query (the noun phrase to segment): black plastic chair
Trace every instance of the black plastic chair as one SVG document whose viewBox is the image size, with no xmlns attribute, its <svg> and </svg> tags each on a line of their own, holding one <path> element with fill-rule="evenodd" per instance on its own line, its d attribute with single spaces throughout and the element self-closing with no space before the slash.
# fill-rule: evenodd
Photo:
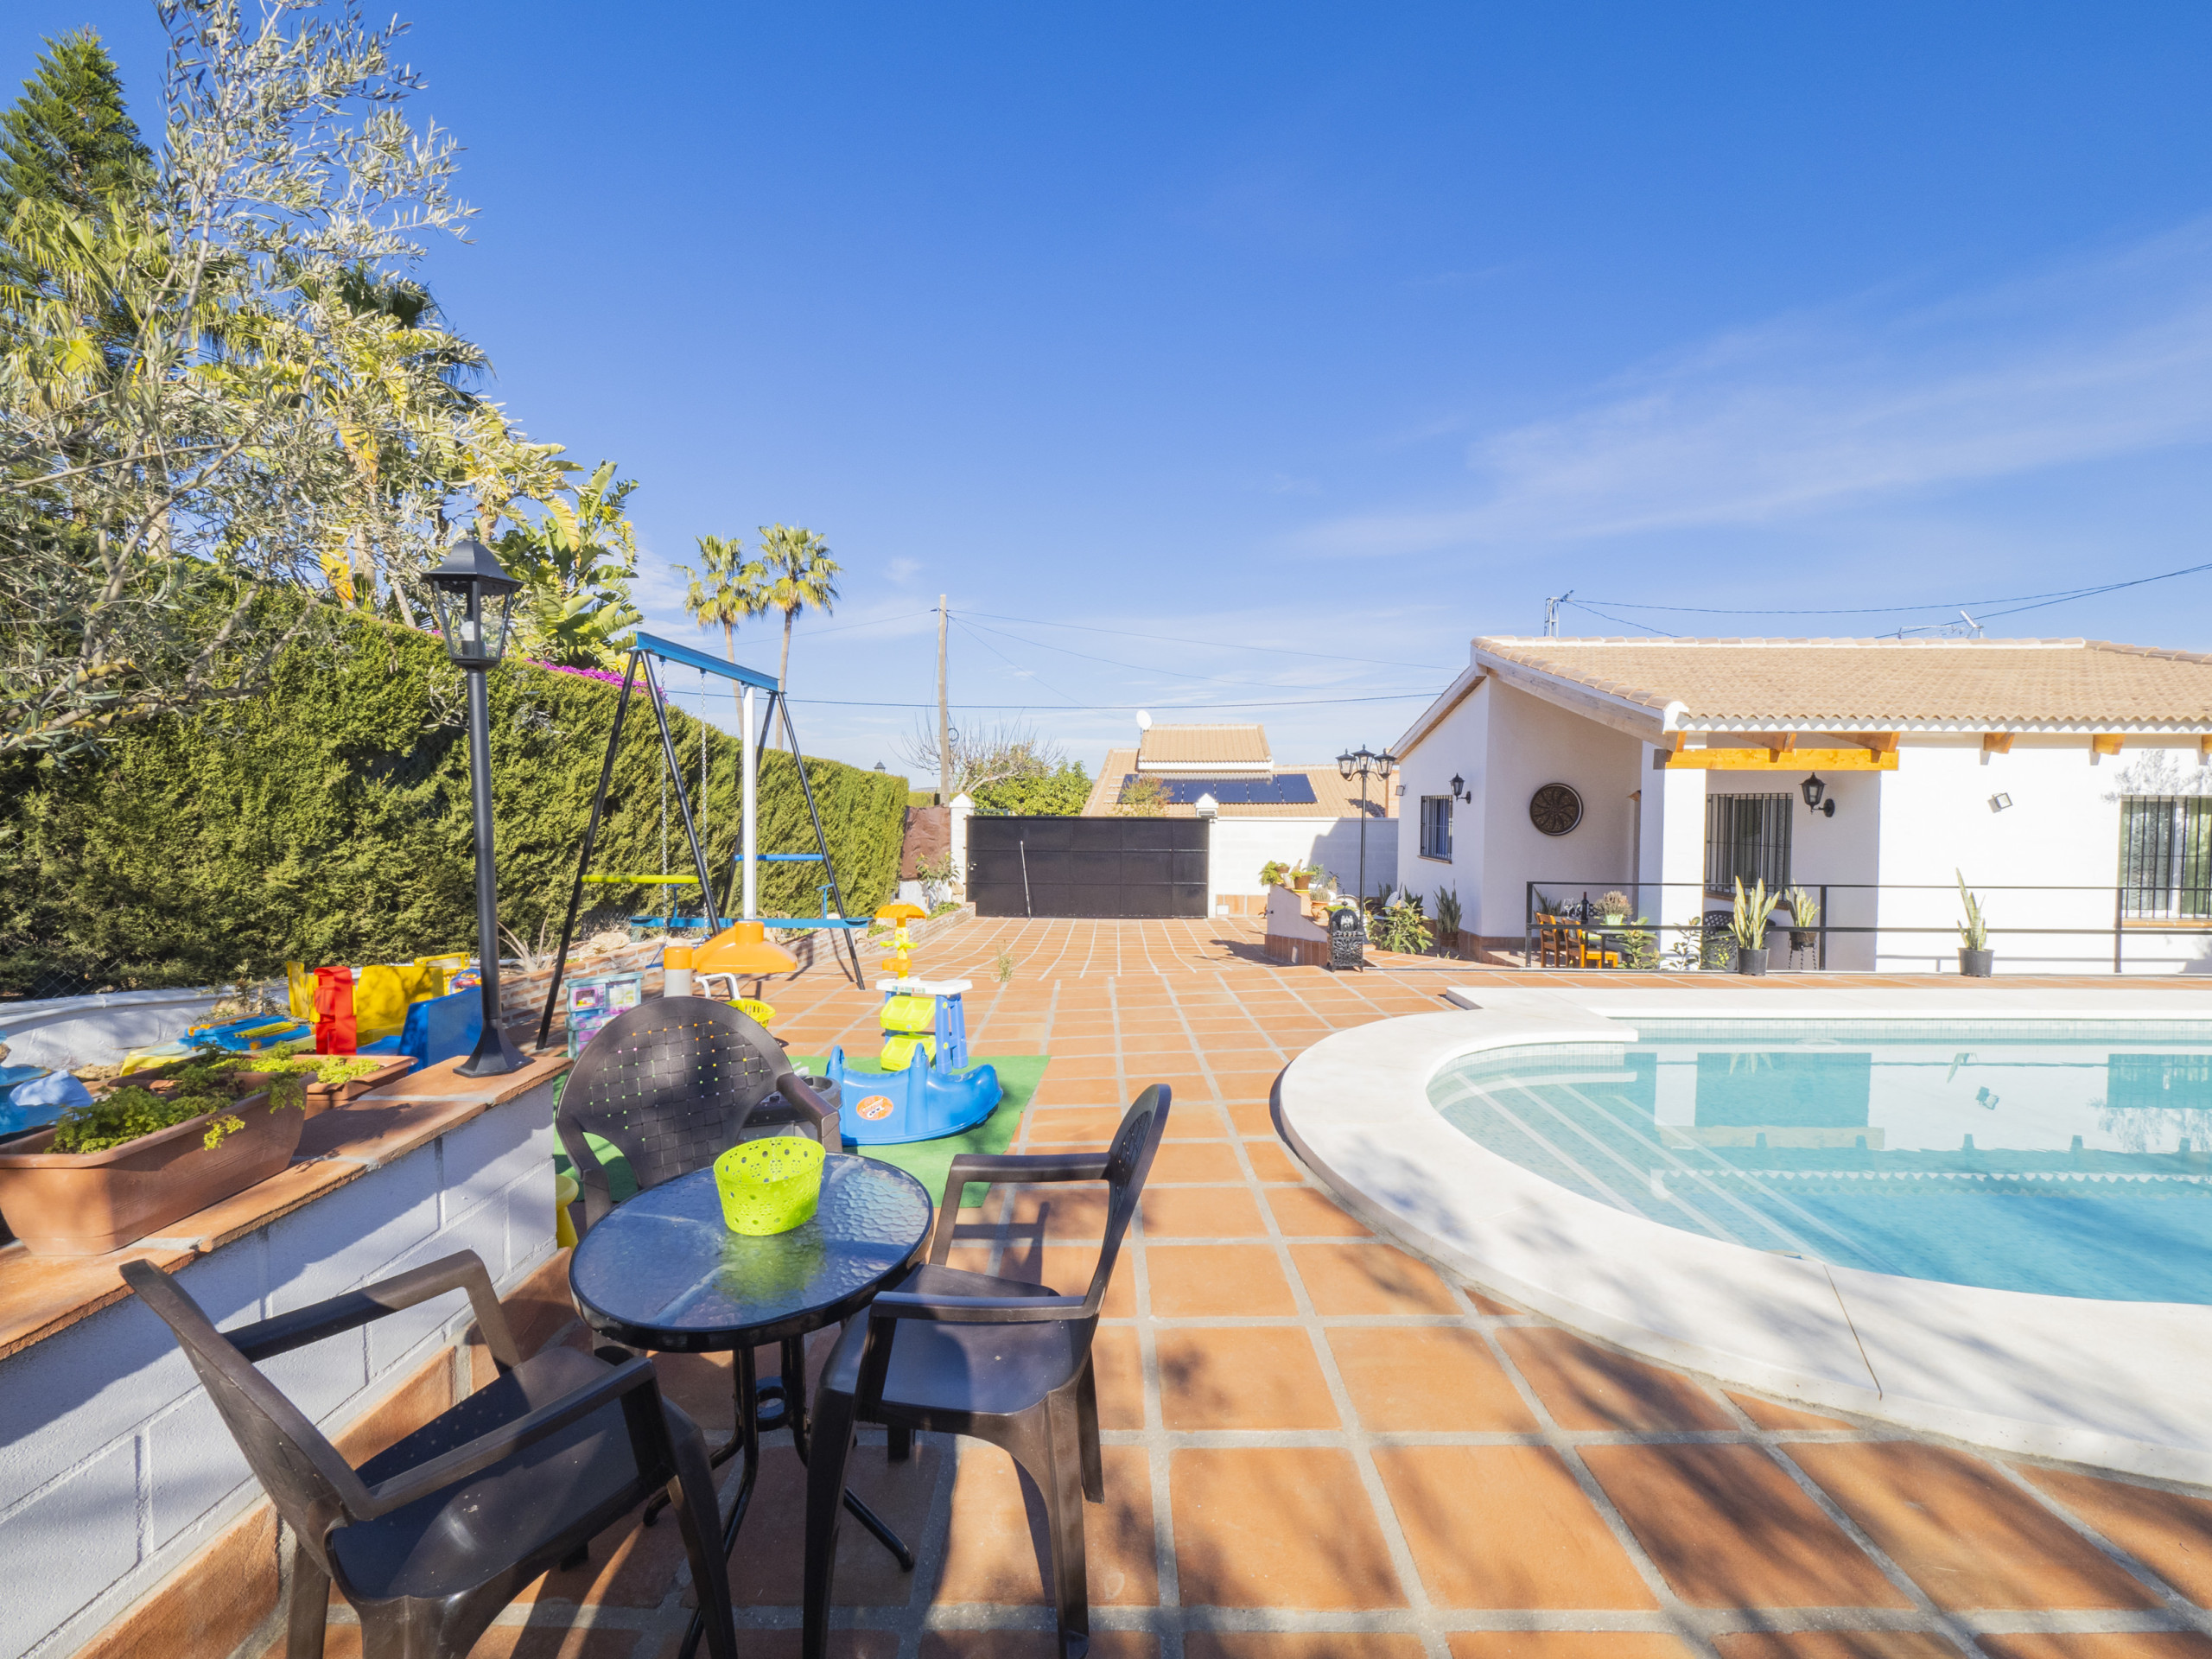
<svg viewBox="0 0 2212 1659">
<path fill-rule="evenodd" d="M 481 1260 L 466 1251 L 348 1294 L 225 1334 L 168 1275 L 145 1261 L 123 1264 L 123 1279 L 171 1329 L 289 1532 L 287 1659 L 321 1659 L 333 1583 L 359 1615 L 363 1659 L 462 1659 L 499 1611 L 543 1572 L 584 1552 L 592 1536 L 663 1488 L 676 1503 L 714 1659 L 736 1659 L 734 1627 L 713 1484 L 702 1433 L 677 1407 L 662 1398 L 649 1360 L 617 1364 L 562 1346 L 523 1361 Z M 453 1291 L 467 1291 L 499 1374 L 492 1382 L 355 1470 L 255 1363 Z"/>
<path fill-rule="evenodd" d="M 587 1131 L 620 1148 L 640 1191 L 707 1166 L 748 1132 L 797 1123 L 812 1131 L 829 1154 L 841 1149 L 835 1085 L 796 1076 L 780 1046 L 757 1021 L 726 1003 L 702 997 L 658 998 L 624 1011 L 594 1033 L 569 1074 L 561 1095 L 556 1127 L 581 1187 L 569 1215 L 579 1239 L 615 1205 L 607 1171 L 586 1140 Z"/>
<path fill-rule="evenodd" d="M 1089 1617 L 1082 1502 L 1104 1501 L 1091 1344 L 1118 1252 L 1163 1133 L 1172 1096 L 1167 1085 L 1153 1085 L 1128 1109 L 1108 1152 L 1023 1155 L 960 1154 L 952 1160 L 925 1262 L 849 1322 L 817 1388 L 805 1538 L 804 1659 L 824 1659 L 843 1472 L 859 1421 L 887 1425 L 897 1442 L 919 1429 L 971 1436 L 1003 1446 L 1030 1475 L 1045 1499 L 1060 1641 L 1066 1659 L 1087 1651 Z M 966 1183 L 1058 1183 L 1104 1180 L 1111 1191 L 1103 1245 L 1087 1294 L 1077 1299 L 1041 1285 L 955 1269 L 946 1266 Z"/>
<path fill-rule="evenodd" d="M 745 1139 L 794 1125 L 812 1132 L 828 1154 L 842 1150 L 836 1084 L 797 1076 L 779 1044 L 757 1021 L 723 1001 L 696 997 L 658 999 L 624 1011 L 594 1033 L 569 1073 L 561 1095 L 556 1129 L 578 1177 L 580 1196 L 569 1211 L 579 1240 L 615 1205 L 607 1173 L 586 1137 L 593 1134 L 621 1150 L 639 1192 L 709 1166 L 724 1151 Z M 757 1436 L 788 1427 L 803 1460 L 807 1455 L 804 1343 L 791 1338 L 780 1344 L 780 1377 L 758 1382 L 749 1351 L 731 1366 L 736 1433 L 710 1459 L 714 1467 L 741 1455 L 747 1469 L 737 1502 L 741 1511 L 757 1471 Z M 914 1559 L 906 1545 L 855 1499 L 855 1510 L 909 1569 Z M 645 1524 L 653 1525 L 662 1506 L 658 1500 L 646 1507 Z M 748 1390 L 756 1397 L 753 1412 L 745 1408 Z"/>
</svg>

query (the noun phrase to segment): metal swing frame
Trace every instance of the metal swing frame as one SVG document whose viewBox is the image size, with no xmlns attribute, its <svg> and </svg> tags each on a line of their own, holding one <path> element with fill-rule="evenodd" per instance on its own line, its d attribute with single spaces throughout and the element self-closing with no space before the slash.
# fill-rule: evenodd
<svg viewBox="0 0 2212 1659">
<path fill-rule="evenodd" d="M 658 729 L 666 776 L 672 784 L 706 912 L 709 938 L 725 925 L 715 899 L 709 861 L 702 844 L 653 664 L 658 661 L 683 664 L 734 683 L 741 687 L 741 826 L 731 859 L 741 873 L 741 919 L 758 920 L 758 868 L 761 862 L 818 859 L 829 876 L 828 885 L 840 916 L 846 907 L 788 704 L 773 677 L 640 631 L 634 637 L 598 780 L 540 1023 L 538 1046 L 548 1042 L 587 876 L 590 868 L 632 693 L 642 674 Z M 779 712 L 817 842 L 817 855 L 761 855 L 757 849 L 757 806 L 760 754 L 771 721 Z M 842 936 L 846 953 L 836 957 L 841 970 L 849 973 L 856 987 L 866 984 L 857 950 L 846 928 L 828 930 Z M 768 694 L 756 737 L 756 691 Z"/>
</svg>

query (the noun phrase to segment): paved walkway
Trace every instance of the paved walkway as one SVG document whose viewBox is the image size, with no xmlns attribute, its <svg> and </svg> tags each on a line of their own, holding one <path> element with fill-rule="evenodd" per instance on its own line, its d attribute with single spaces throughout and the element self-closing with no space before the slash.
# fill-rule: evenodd
<svg viewBox="0 0 2212 1659">
<path fill-rule="evenodd" d="M 2196 1494 L 1974 1453 L 1793 1408 L 1626 1359 L 1451 1279 L 1372 1236 L 1305 1175 L 1271 1128 L 1268 1091 L 1287 1061 L 1332 1029 L 1442 1006 L 1433 971 L 1345 976 L 1255 964 L 1221 924 L 970 924 L 917 957 L 922 972 L 977 977 L 970 1014 L 976 1052 L 1052 1055 L 1019 1147 L 1096 1146 L 1143 1085 L 1173 1085 L 1171 1124 L 1097 1339 L 1108 1503 L 1088 1512 L 1095 1654 L 1114 1659 L 2212 1659 L 2212 1503 Z M 897 1466 L 865 1435 L 855 1484 L 919 1550 L 911 1577 L 850 1523 L 841 1543 L 839 1654 L 874 1659 L 1007 1659 L 1055 1652 L 1039 1571 L 1040 1514 L 1004 1453 L 930 1435 Z M 673 1652 L 686 1597 L 677 1529 L 667 1523 L 601 1540 L 588 1569 L 550 1576 L 475 1651 L 538 1659 L 658 1659 Z M 1079 1289 L 1096 1260 L 1100 1204 L 1077 1189 L 1005 1191 L 963 1218 L 962 1263 Z M 747 1656 L 797 1654 L 800 1473 L 788 1448 L 772 1451 L 734 1563 Z M 820 972 L 768 987 L 780 1035 L 807 1053 L 838 1040 L 865 1052 L 876 999 Z M 729 1429 L 727 1369 L 690 1357 L 664 1363 L 669 1388 L 715 1433 Z M 554 1277 L 531 1325 L 539 1340 L 579 1340 Z M 359 1652 L 351 1631 L 333 1630 L 331 1659 Z M 1004 950 L 1015 963 L 1010 983 L 985 970 Z"/>
</svg>

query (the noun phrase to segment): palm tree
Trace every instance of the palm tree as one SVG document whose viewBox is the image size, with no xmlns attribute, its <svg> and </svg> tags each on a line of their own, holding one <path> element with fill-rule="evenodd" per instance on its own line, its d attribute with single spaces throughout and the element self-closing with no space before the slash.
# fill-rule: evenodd
<svg viewBox="0 0 2212 1659">
<path fill-rule="evenodd" d="M 726 656 L 734 664 L 734 633 L 737 623 L 766 609 L 762 593 L 766 582 L 766 568 L 760 561 L 747 561 L 742 539 L 703 536 L 697 538 L 702 569 L 696 572 L 689 565 L 677 563 L 672 568 L 690 580 L 684 602 L 687 611 L 701 626 L 720 626 L 725 633 Z M 742 711 L 742 688 L 733 681 L 733 696 Z"/>
<path fill-rule="evenodd" d="M 787 696 L 789 653 L 793 624 L 799 611 L 810 607 L 830 612 L 838 595 L 835 580 L 841 571 L 823 537 L 805 528 L 778 524 L 760 529 L 763 576 L 759 610 L 777 609 L 783 613 L 783 637 L 778 682 L 779 690 Z"/>
</svg>

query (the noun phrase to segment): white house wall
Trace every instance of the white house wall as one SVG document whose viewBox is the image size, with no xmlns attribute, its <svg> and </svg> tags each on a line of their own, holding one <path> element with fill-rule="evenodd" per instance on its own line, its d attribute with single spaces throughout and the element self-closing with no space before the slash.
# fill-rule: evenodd
<svg viewBox="0 0 2212 1659">
<path fill-rule="evenodd" d="M 1630 798 L 1642 784 L 1637 769 L 1643 747 L 1636 739 L 1493 680 L 1490 683 L 1488 763 L 1478 804 L 1485 825 L 1479 897 L 1482 935 L 1519 937 L 1524 930 L 1528 881 L 1557 899 L 1579 899 L 1586 889 L 1592 898 L 1634 880 L 1636 803 Z M 1547 836 L 1529 821 L 1529 800 L 1538 788 L 1552 781 L 1575 788 L 1583 802 L 1583 816 L 1576 829 L 1564 836 Z"/>
<path fill-rule="evenodd" d="M 1483 867 L 1484 840 L 1480 810 L 1488 759 L 1488 715 L 1494 682 L 1484 679 L 1401 760 L 1397 775 L 1399 821 L 1406 826 L 1397 843 L 1398 881 L 1402 887 L 1422 899 L 1430 916 L 1435 914 L 1434 897 L 1440 888 L 1453 887 L 1461 900 L 1463 929 L 1479 934 L 1479 874 Z M 1464 789 L 1473 797 L 1473 803 L 1452 801 L 1452 854 L 1448 859 L 1426 857 L 1421 853 L 1421 798 L 1451 795 L 1450 779 L 1461 776 Z"/>
<path fill-rule="evenodd" d="M 1879 776 L 1879 880 L 1883 885 L 1878 968 L 1894 970 L 1955 969 L 1958 938 L 1955 931 L 1906 933 L 1891 931 L 1910 926 L 1955 929 L 1961 918 L 1955 870 L 1983 898 L 1986 918 L 1992 929 L 2043 926 L 2089 930 L 2078 933 L 1994 934 L 1998 971 L 2110 972 L 2113 963 L 2114 885 L 2119 880 L 2120 794 L 2173 793 L 2197 781 L 2196 741 L 2167 751 L 2167 783 L 2144 786 L 2156 751 L 2131 742 L 2120 755 L 2092 758 L 2085 737 L 2019 737 L 2008 754 L 1982 755 L 1978 739 L 1904 744 L 1897 771 Z M 2201 971 L 2212 965 L 2212 936 L 2202 927 L 2171 930 L 2133 925 L 2123 928 L 2123 968 L 2133 973 Z M 2080 885 L 2088 891 L 2037 893 L 2002 888 Z M 1988 798 L 2002 792 L 2012 798 L 2008 809 L 1993 812 Z M 1921 883 L 1930 891 L 1898 891 Z"/>
<path fill-rule="evenodd" d="M 1264 892 L 1258 873 L 1269 861 L 1319 865 L 1349 887 L 1357 880 L 1360 864 L 1360 822 L 1357 818 L 1224 817 L 1216 818 L 1211 834 L 1209 914 L 1228 895 L 1261 896 Z M 1397 819 L 1378 817 L 1367 820 L 1365 863 L 1368 889 L 1371 893 L 1398 867 Z M 1382 792 L 1389 784 L 1374 785 L 1377 804 L 1385 804 Z"/>
</svg>

